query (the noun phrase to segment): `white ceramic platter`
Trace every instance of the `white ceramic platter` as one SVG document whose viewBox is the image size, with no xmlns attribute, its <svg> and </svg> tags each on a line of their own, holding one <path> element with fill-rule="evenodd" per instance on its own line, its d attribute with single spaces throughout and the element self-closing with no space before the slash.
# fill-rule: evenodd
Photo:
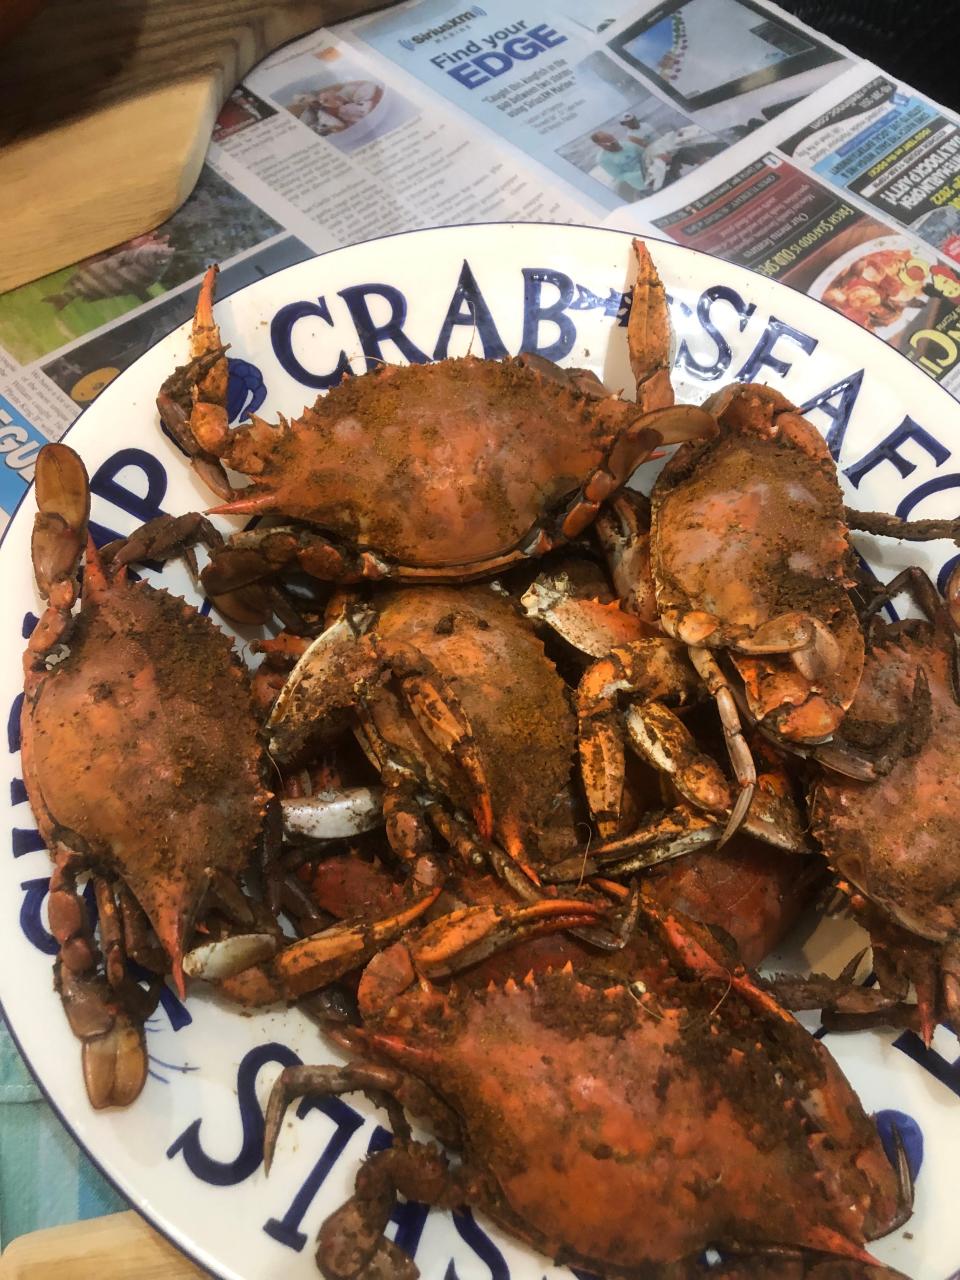
<svg viewBox="0 0 960 1280">
<path fill-rule="evenodd" d="M 51 985 L 51 940 L 44 927 L 44 892 L 50 869 L 20 783 L 17 725 L 25 618 L 39 608 L 28 559 L 34 496 L 29 492 L 2 540 L 1 703 L 10 725 L 2 797 L 9 835 L 0 858 L 0 986 L 5 1016 L 47 1096 L 76 1139 L 139 1210 L 215 1275 L 236 1280 L 313 1280 L 313 1242 L 321 1220 L 349 1194 L 357 1164 L 377 1135 L 378 1116 L 358 1097 L 289 1117 L 270 1179 L 261 1168 L 261 1105 L 282 1062 L 333 1060 L 312 1024 L 296 1011 L 243 1015 L 200 988 L 190 993 L 186 1015 L 171 999 L 150 1022 L 148 1041 L 153 1073 L 140 1099 L 126 1111 L 94 1114 L 85 1098 L 78 1051 Z M 564 226 L 487 225 L 416 232 L 340 250 L 263 279 L 219 304 L 218 317 L 239 373 L 234 399 L 265 414 L 297 413 L 345 352 L 357 374 L 371 360 L 442 354 L 517 352 L 533 345 L 564 363 L 590 366 L 613 388 L 629 386 L 622 296 L 633 274 L 629 236 L 618 232 Z M 802 406 L 831 440 L 851 504 L 921 517 L 956 513 L 960 474 L 960 405 L 901 356 L 822 305 L 749 272 L 680 247 L 657 243 L 653 253 L 673 302 L 679 396 L 698 402 L 729 379 L 768 381 Z M 905 1230 L 875 1246 L 876 1254 L 917 1280 L 944 1280 L 960 1266 L 960 1221 L 955 1204 L 960 1168 L 960 1052 L 955 1037 L 940 1028 L 928 1053 L 913 1036 L 882 1032 L 827 1039 L 870 1111 L 896 1110 L 916 1160 L 922 1150 L 915 1216 Z M 68 433 L 94 479 L 93 521 L 122 534 L 151 514 L 204 509 L 214 501 L 159 429 L 153 399 L 163 378 L 187 356 L 185 326 L 158 344 L 109 386 Z M 532 1280 L 565 1273 L 504 1237 L 480 1218 L 423 1213 L 415 1205 L 401 1212 L 399 1229 L 427 1280 Z M 836 969 L 860 945 L 852 925 L 830 921 L 798 938 L 792 963 Z M 862 542 L 861 547 L 882 578 L 917 560 L 938 576 L 958 551 L 947 542 L 917 547 Z M 191 595 L 187 573 L 173 564 L 161 576 L 173 589 Z M 603 1195 L 602 1187 L 584 1187 L 583 1196 Z"/>
</svg>

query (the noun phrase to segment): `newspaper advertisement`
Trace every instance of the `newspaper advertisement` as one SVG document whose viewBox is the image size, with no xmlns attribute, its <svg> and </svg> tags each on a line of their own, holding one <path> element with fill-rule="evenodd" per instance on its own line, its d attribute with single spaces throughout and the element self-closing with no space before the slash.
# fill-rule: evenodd
<svg viewBox="0 0 960 1280">
<path fill-rule="evenodd" d="M 853 192 L 887 219 L 913 231 L 918 238 L 960 263 L 960 127 L 937 107 L 879 75 L 779 145 L 783 152 L 839 188 Z"/>
<path fill-rule="evenodd" d="M 960 322 L 960 278 L 953 267 L 913 236 L 855 206 L 841 190 L 822 184 L 775 153 L 768 153 L 673 213 L 653 218 L 654 226 L 676 242 L 716 255 L 791 286 L 829 306 L 880 337 L 948 386 L 960 386 L 960 370 L 953 374 L 957 359 L 944 360 L 944 352 Z"/>
<path fill-rule="evenodd" d="M 490 221 L 615 223 L 705 249 L 803 290 L 879 334 L 950 388 L 960 340 L 960 268 L 957 264 L 960 144 L 956 119 L 762 0 L 605 0 L 601 7 L 570 0 L 414 0 L 303 38 L 279 50 L 250 73 L 220 111 L 198 184 L 186 203 L 160 227 L 0 297 L 0 528 L 25 492 L 40 446 L 59 435 L 113 378 L 192 312 L 200 274 L 211 261 L 221 263 L 218 297 L 319 252 L 385 234 L 436 225 Z"/>
</svg>

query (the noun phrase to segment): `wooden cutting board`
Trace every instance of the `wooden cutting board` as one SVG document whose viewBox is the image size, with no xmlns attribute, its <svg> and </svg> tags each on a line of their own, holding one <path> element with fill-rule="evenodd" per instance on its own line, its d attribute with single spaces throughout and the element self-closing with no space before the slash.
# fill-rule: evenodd
<svg viewBox="0 0 960 1280">
<path fill-rule="evenodd" d="M 197 1267 L 157 1233 L 135 1212 L 129 1211 L 30 1233 L 14 1240 L 0 1258 L 0 1280 L 116 1280 L 204 1280 L 209 1274 Z"/>
<path fill-rule="evenodd" d="M 0 291 L 31 280 L 155 227 L 181 205 L 197 179 L 217 112 L 228 94 L 254 64 L 280 45 L 311 30 L 382 6 L 386 0 L 49 0 L 36 18 L 0 50 L 0 83 L 5 87 L 0 122 L 0 189 L 3 205 L 0 239 Z"/>
</svg>

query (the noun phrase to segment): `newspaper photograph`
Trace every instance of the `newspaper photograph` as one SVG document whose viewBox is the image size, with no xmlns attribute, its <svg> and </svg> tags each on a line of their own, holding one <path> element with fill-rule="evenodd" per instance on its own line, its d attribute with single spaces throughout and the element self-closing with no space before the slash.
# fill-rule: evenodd
<svg viewBox="0 0 960 1280">
<path fill-rule="evenodd" d="M 835 78 L 849 65 L 840 52 L 782 15 L 750 0 L 666 0 L 611 39 L 610 47 L 696 120 L 708 121 L 728 142 L 749 135 L 796 102 Z"/>
<path fill-rule="evenodd" d="M 615 59 L 587 28 L 551 6 L 526 6 L 526 16 L 518 16 L 516 5 L 505 0 L 488 0 L 487 7 L 464 8 L 454 0 L 426 0 L 422 4 L 390 10 L 355 24 L 357 37 L 508 142 L 581 194 L 590 209 L 609 210 L 656 192 L 724 150 L 729 143 L 640 78 L 620 59 Z"/>
</svg>

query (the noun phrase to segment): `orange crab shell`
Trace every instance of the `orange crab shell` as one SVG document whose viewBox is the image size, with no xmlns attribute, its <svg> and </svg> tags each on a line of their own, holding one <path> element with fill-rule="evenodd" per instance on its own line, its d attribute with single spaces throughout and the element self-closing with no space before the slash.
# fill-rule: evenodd
<svg viewBox="0 0 960 1280">
<path fill-rule="evenodd" d="M 364 1040 L 375 1055 L 424 1080 L 460 1119 L 466 1163 L 480 1172 L 479 1203 L 506 1228 L 550 1256 L 604 1273 L 650 1275 L 649 1264 L 672 1264 L 734 1234 L 739 1245 L 771 1243 L 847 1253 L 866 1261 L 857 1244 L 882 1232 L 897 1208 L 896 1182 L 873 1127 L 827 1052 L 789 1019 L 786 1032 L 776 1018 L 761 1017 L 727 987 L 679 982 L 652 955 L 642 969 L 644 981 L 631 987 L 607 978 L 564 971 L 447 997 L 428 985 L 402 995 L 379 1017 L 366 1010 Z M 376 990 L 376 961 L 360 984 L 361 1009 Z M 812 1137 L 807 1116 L 826 1132 Z"/>
<path fill-rule="evenodd" d="M 930 693 L 930 722 L 915 724 L 904 750 L 888 772 L 876 782 L 861 782 L 825 775 L 816 785 L 811 811 L 812 830 L 834 867 L 872 902 L 910 932 L 933 941 L 947 942 L 960 934 L 960 837 L 957 826 L 958 785 L 960 777 L 960 710 L 953 689 L 954 637 L 944 628 L 913 620 L 891 628 L 867 653 L 861 685 L 849 713 L 851 726 L 872 726 L 876 732 L 891 731 L 910 713 L 918 671 L 925 673 Z"/>
<path fill-rule="evenodd" d="M 440 567 L 480 562 L 513 548 L 548 513 L 588 481 L 624 428 L 642 415 L 636 404 L 603 394 L 597 380 L 546 374 L 529 358 L 490 361 L 467 356 L 427 365 L 387 366 L 345 380 L 296 419 L 273 427 L 259 419 L 230 433 L 229 466 L 250 475 L 256 490 L 213 510 L 278 512 L 338 533 L 406 565 Z M 637 448 L 638 462 L 660 442 L 652 430 L 645 449 Z M 665 406 L 673 401 L 668 387 L 661 398 Z"/>
<path fill-rule="evenodd" d="M 567 856 L 576 845 L 570 785 L 577 729 L 565 684 L 545 653 L 542 642 L 511 602 L 487 587 L 454 588 L 437 586 L 385 591 L 376 597 L 377 615 L 370 632 L 356 641 L 356 648 L 317 670 L 312 692 L 305 681 L 291 700 L 290 721 L 311 723 L 325 714 L 332 701 L 355 702 L 355 674 L 373 652 L 386 660 L 400 652 L 422 656 L 454 695 L 468 722 L 472 748 L 482 767 L 495 836 L 514 858 L 537 861 Z M 392 684 L 387 682 L 367 702 L 367 711 L 379 735 L 409 758 L 424 764 L 431 779 L 459 807 L 470 812 L 477 798 L 455 754 L 438 748 L 405 710 Z"/>
<path fill-rule="evenodd" d="M 857 689 L 863 665 L 863 636 L 847 595 L 849 542 L 836 470 L 822 437 L 781 394 L 765 386 L 750 384 L 725 388 L 704 405 L 717 416 L 721 434 L 713 441 L 683 445 L 665 467 L 653 493 L 652 561 L 662 624 L 669 633 L 709 645 L 713 630 L 746 639 L 771 619 L 800 616 L 814 620 L 827 659 L 818 669 L 802 671 L 788 653 L 730 654 L 743 679 L 752 714 L 785 739 L 801 742 L 825 741 L 836 730 Z"/>
<path fill-rule="evenodd" d="M 248 681 L 230 640 L 195 609 L 165 591 L 127 580 L 123 570 L 108 579 L 93 552 L 88 558 L 81 611 L 69 636 L 69 656 L 29 685 L 22 713 L 22 747 L 25 785 L 42 835 L 56 860 L 98 867 L 122 878 L 145 911 L 172 962 L 174 976 L 181 988 L 183 945 L 213 872 L 238 876 L 250 858 L 269 798 L 260 781 L 261 751 Z"/>
</svg>

